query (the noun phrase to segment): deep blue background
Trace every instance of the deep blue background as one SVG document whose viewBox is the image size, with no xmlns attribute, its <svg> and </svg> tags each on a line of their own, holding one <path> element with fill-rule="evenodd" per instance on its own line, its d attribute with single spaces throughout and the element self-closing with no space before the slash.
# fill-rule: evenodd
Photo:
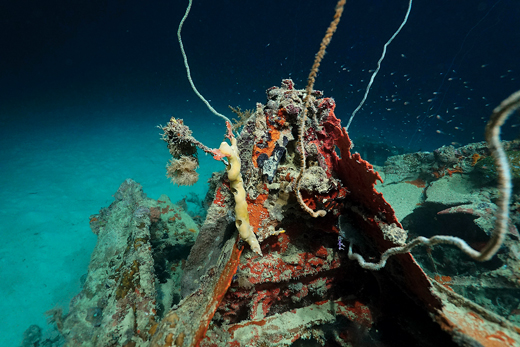
<svg viewBox="0 0 520 347">
<path fill-rule="evenodd" d="M 187 6 L 187 1 L 92 0 L 88 1 L 22 1 L 3 2 L 0 6 L 0 113 L 4 130 L 11 121 L 30 122 L 30 107 L 53 110 L 57 105 L 84 103 L 86 107 L 155 108 L 202 110 L 202 105 L 188 86 L 176 37 L 177 26 Z M 351 137 L 365 136 L 415 150 L 432 150 L 444 144 L 463 144 L 483 140 L 483 127 L 493 108 L 503 99 L 520 87 L 520 1 L 516 0 L 415 0 L 408 23 L 390 46 L 366 104 L 356 117 L 350 129 Z M 291 77 L 302 89 L 323 35 L 332 18 L 336 1 L 326 0 L 288 1 L 218 1 L 196 0 L 182 32 L 194 80 L 202 94 L 221 112 L 227 112 L 227 105 L 253 108 L 256 102 L 265 102 L 265 88 L 280 84 L 281 79 Z M 315 87 L 337 100 L 337 115 L 346 121 L 359 102 L 384 45 L 403 20 L 408 4 L 407 0 L 349 0 L 340 24 L 324 59 Z M 517 137 L 517 116 L 504 128 L 504 137 L 510 139 Z M 198 120 L 215 119 L 207 112 L 200 112 Z"/>
</svg>

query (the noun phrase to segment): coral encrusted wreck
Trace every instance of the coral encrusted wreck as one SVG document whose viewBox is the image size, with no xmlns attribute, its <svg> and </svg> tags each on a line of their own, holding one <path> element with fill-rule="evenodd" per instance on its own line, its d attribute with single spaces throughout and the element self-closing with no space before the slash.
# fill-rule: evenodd
<svg viewBox="0 0 520 347">
<path fill-rule="evenodd" d="M 200 231 L 186 214 L 164 197 L 157 201 L 145 198 L 137 183 L 129 181 L 122 184 L 111 207 L 92 217 L 91 226 L 99 238 L 83 290 L 71 301 L 69 314 L 63 317 L 61 331 L 68 346 L 395 346 L 468 346 L 520 344 L 519 330 L 503 319 L 454 293 L 425 274 L 409 253 L 393 256 L 382 271 L 365 271 L 338 246 L 341 216 L 341 231 L 363 241 L 361 251 L 376 260 L 385 250 L 403 241 L 406 236 L 392 208 L 373 187 L 380 177 L 370 164 L 351 152 L 351 142 L 334 113 L 335 101 L 313 92 L 303 133 L 307 168 L 301 180 L 300 189 L 303 201 L 310 209 L 327 211 L 325 217 L 313 218 L 298 205 L 294 191 L 302 151 L 297 141 L 305 91 L 295 89 L 292 80 L 283 80 L 281 87 L 267 89 L 267 104 L 258 104 L 236 139 L 241 161 L 249 222 L 260 245 L 262 256 L 256 253 L 239 237 L 235 223 L 235 202 L 226 173 L 217 175 L 210 190 L 212 201 Z M 185 155 L 194 155 L 192 148 L 198 144 L 184 141 Z M 221 161 L 226 159 L 216 150 L 206 149 Z M 395 238 L 398 229 L 401 240 Z"/>
</svg>

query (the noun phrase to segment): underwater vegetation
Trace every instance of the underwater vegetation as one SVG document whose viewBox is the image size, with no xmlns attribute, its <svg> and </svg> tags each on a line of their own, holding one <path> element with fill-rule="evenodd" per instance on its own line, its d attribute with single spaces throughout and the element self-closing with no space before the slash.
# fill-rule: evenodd
<svg viewBox="0 0 520 347">
<path fill-rule="evenodd" d="M 496 165 L 492 157 L 486 157 L 479 160 L 475 163 L 475 168 L 477 172 L 488 180 L 493 181 L 498 178 L 498 170 Z M 512 151 L 506 151 L 505 154 L 510 165 L 512 178 L 516 179 L 520 178 L 520 151 L 516 150 Z"/>
</svg>

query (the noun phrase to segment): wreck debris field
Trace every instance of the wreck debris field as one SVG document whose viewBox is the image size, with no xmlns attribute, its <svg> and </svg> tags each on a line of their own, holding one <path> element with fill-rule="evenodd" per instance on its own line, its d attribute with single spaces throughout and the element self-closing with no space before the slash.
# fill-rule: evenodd
<svg viewBox="0 0 520 347">
<path fill-rule="evenodd" d="M 217 111 L 232 119 L 247 202 L 248 218 L 262 249 L 255 254 L 237 233 L 235 202 L 225 166 L 217 150 L 229 134 L 224 121 L 211 113 L 190 87 L 175 33 L 189 1 L 143 1 L 30 2 L 23 0 L 0 5 L 0 48 L 0 237 L 0 346 L 110 346 L 144 346 L 198 343 L 202 346 L 248 346 L 252 343 L 279 346 L 388 346 L 426 343 L 414 332 L 398 334 L 410 321 L 433 342 L 460 345 L 465 338 L 489 346 L 519 346 L 520 334 L 520 148 L 518 111 L 502 128 L 502 138 L 514 181 L 508 233 L 498 254 L 491 261 L 478 263 L 451 246 L 419 247 L 389 259 L 389 269 L 370 272 L 348 258 L 349 243 L 368 261 L 377 262 L 383 250 L 418 236 L 454 235 L 476 249 L 485 245 L 494 229 L 497 193 L 497 170 L 484 139 L 484 129 L 494 108 L 520 87 L 520 3 L 510 0 L 414 2 L 407 23 L 389 47 L 366 101 L 346 133 L 341 132 L 364 95 L 386 42 L 402 22 L 410 1 L 349 1 L 319 69 L 304 134 L 304 152 L 298 138 L 308 74 L 325 31 L 333 17 L 336 0 L 222 2 L 195 0 L 181 33 L 195 85 Z M 301 180 L 302 201 L 314 211 L 323 209 L 327 216 L 314 218 L 300 208 L 294 193 L 302 154 L 308 159 Z M 181 129 L 180 124 L 211 152 L 191 144 L 174 148 L 183 138 L 164 136 L 165 128 Z M 480 329 L 484 321 L 500 328 Z M 198 162 L 198 179 L 190 175 Z"/>
</svg>

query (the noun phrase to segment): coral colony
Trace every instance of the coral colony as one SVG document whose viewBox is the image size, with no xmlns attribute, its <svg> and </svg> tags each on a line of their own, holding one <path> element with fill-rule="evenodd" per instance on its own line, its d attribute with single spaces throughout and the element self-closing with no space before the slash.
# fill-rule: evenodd
<svg viewBox="0 0 520 347">
<path fill-rule="evenodd" d="M 194 138 L 182 119 L 172 118 L 162 129 L 172 158 L 166 172 L 174 184 L 190 185 L 197 181 L 197 148 L 225 164 L 225 172 L 215 174 L 210 183 L 209 204 L 205 221 L 200 227 L 181 209 L 164 196 L 156 201 L 146 197 L 137 183 L 127 179 L 119 188 L 113 204 L 91 217 L 91 227 L 99 238 L 83 289 L 71 302 L 68 316 L 52 311 L 52 318 L 69 346 L 290 346 L 298 340 L 315 340 L 313 345 L 328 346 L 388 345 L 382 341 L 393 341 L 389 345 L 454 346 L 477 346 L 520 345 L 519 329 L 505 319 L 455 293 L 449 286 L 449 278 L 427 275 L 409 252 L 415 245 L 453 245 L 471 258 L 482 261 L 491 259 L 511 235 L 508 220 L 511 186 L 507 158 L 499 139 L 500 127 L 509 114 L 520 107 L 520 91 L 514 94 L 495 109 L 486 131 L 489 150 L 481 148 L 494 158 L 500 193 L 496 201 L 496 224 L 484 246 L 476 250 L 456 236 L 408 237 L 390 204 L 373 187 L 382 178 L 372 165 L 351 151 L 352 144 L 346 130 L 335 115 L 335 101 L 313 88 L 320 62 L 340 20 L 345 0 L 338 1 L 333 19 L 322 42 L 305 89 L 298 89 L 289 78 L 266 91 L 267 99 L 264 104 L 259 103 L 240 129 L 212 108 L 197 90 L 192 80 L 180 33 L 191 7 L 191 0 L 177 32 L 189 79 L 195 92 L 215 114 L 225 120 L 227 137 L 218 150 L 209 148 Z M 406 22 L 412 4 L 412 0 L 399 31 Z M 413 184 L 420 187 L 419 177 Z"/>
</svg>

